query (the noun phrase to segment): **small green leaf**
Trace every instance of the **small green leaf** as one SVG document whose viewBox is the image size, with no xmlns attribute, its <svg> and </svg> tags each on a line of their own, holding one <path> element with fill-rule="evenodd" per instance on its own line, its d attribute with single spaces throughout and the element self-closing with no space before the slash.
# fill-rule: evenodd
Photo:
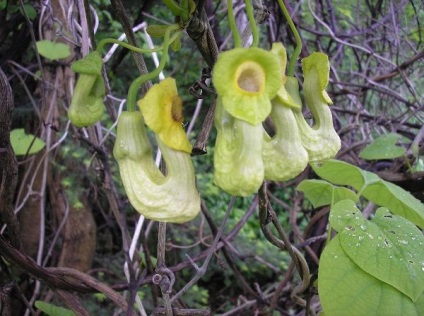
<svg viewBox="0 0 424 316">
<path fill-rule="evenodd" d="M 318 281 L 318 289 L 320 301 L 326 316 L 336 316 L 340 315 L 347 316 L 370 315 L 382 316 L 391 315 L 400 315 L 417 316 L 421 315 L 424 308 L 424 294 L 422 294 L 415 303 L 408 297 L 397 290 L 393 287 L 375 278 L 357 266 L 345 252 L 340 244 L 340 237 L 336 236 L 325 248 L 320 258 Z M 372 252 L 367 255 L 372 258 Z"/>
<path fill-rule="evenodd" d="M 6 8 L 7 6 L 7 0 L 0 0 L 0 10 L 2 10 Z"/>
<path fill-rule="evenodd" d="M 150 36 L 155 37 L 164 37 L 166 31 L 169 26 L 167 25 L 151 25 L 147 27 L 147 32 Z"/>
<path fill-rule="evenodd" d="M 44 40 L 36 42 L 36 46 L 38 51 L 40 55 L 46 58 L 53 60 L 66 58 L 70 56 L 71 52 L 69 46 L 63 43 L 57 43 L 47 40 Z"/>
<path fill-rule="evenodd" d="M 399 216 L 393 215 L 385 208 L 378 209 L 375 218 L 370 221 L 365 219 L 352 201 L 344 200 L 334 205 L 330 213 L 330 223 L 339 233 L 339 239 L 342 249 L 357 266 L 367 273 L 381 281 L 392 286 L 409 297 L 415 302 L 420 296 L 424 290 L 424 239 L 423 234 L 410 222 Z"/>
<path fill-rule="evenodd" d="M 326 181 L 320 180 L 304 180 L 298 185 L 296 189 L 304 193 L 306 197 L 312 204 L 314 208 L 335 203 L 341 200 L 349 199 L 357 203 L 358 198 L 356 194 L 352 191 L 346 188 L 340 187 L 335 186 Z"/>
<path fill-rule="evenodd" d="M 179 51 L 182 45 L 181 46 L 181 41 L 180 36 L 181 38 L 180 34 L 181 34 L 180 32 L 176 39 L 172 42 L 170 46 L 173 51 L 175 52 Z"/>
<path fill-rule="evenodd" d="M 385 135 L 384 135 L 377 138 L 370 144 L 367 146 L 360 152 L 359 157 L 366 160 L 394 159 L 403 156 L 407 150 L 404 148 L 396 145 L 396 143 L 401 136 L 401 135 L 394 133 L 390 133 Z"/>
<path fill-rule="evenodd" d="M 56 306 L 42 301 L 36 301 L 35 304 L 36 308 L 43 312 L 44 313 L 49 316 L 75 316 L 74 312 L 68 309 L 61 307 Z"/>
<path fill-rule="evenodd" d="M 43 149 L 45 145 L 44 141 L 33 135 L 29 134 L 25 134 L 24 129 L 13 129 L 10 134 L 10 139 L 15 155 L 19 155 L 34 154 L 38 152 Z"/>
<path fill-rule="evenodd" d="M 37 17 L 37 13 L 35 9 L 32 5 L 26 4 L 24 6 L 26 17 L 27 15 L 28 19 L 33 20 Z"/>
</svg>

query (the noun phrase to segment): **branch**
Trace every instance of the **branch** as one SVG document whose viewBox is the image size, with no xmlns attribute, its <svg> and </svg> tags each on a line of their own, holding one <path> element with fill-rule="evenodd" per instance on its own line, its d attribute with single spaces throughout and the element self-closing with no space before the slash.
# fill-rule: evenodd
<svg viewBox="0 0 424 316">
<path fill-rule="evenodd" d="M 43 268 L 36 264 L 32 258 L 23 254 L 9 243 L 0 235 L 0 252 L 2 256 L 6 257 L 9 261 L 33 276 L 38 279 L 44 281 L 47 285 L 53 289 L 72 291 L 83 293 L 88 292 L 92 292 L 93 289 L 104 294 L 122 309 L 127 311 L 128 305 L 124 298 L 107 285 L 86 274 L 70 268 Z"/>
<path fill-rule="evenodd" d="M 6 76 L 0 67 L 0 154 L 0 227 L 3 223 L 8 226 L 10 241 L 14 247 L 21 250 L 21 244 L 19 224 L 14 211 L 13 201 L 17 184 L 18 176 L 18 168 L 17 161 L 10 143 L 10 133 L 12 122 L 12 114 L 14 106 L 12 90 Z"/>
</svg>

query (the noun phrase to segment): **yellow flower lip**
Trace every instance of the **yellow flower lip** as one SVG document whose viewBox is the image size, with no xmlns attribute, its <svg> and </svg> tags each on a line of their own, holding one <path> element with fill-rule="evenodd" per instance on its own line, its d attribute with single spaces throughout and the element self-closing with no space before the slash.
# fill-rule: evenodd
<svg viewBox="0 0 424 316">
<path fill-rule="evenodd" d="M 173 96 L 172 98 L 171 113 L 172 117 L 174 120 L 174 121 L 182 123 L 184 120 L 184 119 L 182 111 L 182 99 L 178 96 Z"/>
<path fill-rule="evenodd" d="M 235 78 L 237 81 L 237 88 L 241 90 L 240 92 L 250 93 L 255 94 L 260 94 L 264 92 L 265 86 L 265 72 L 261 66 L 255 62 L 248 61 L 241 64 L 237 69 L 235 74 Z"/>
<path fill-rule="evenodd" d="M 249 48 L 237 48 L 221 53 L 218 58 L 213 70 L 213 83 L 215 88 L 225 110 L 232 116 L 253 125 L 257 125 L 264 121 L 271 111 L 271 101 L 275 96 L 281 84 L 281 79 L 280 65 L 277 56 L 270 52 L 256 47 Z"/>
<path fill-rule="evenodd" d="M 138 101 L 139 107 L 147 126 L 151 128 L 164 143 L 171 148 L 189 153 L 191 152 L 192 147 L 183 129 L 182 122 L 183 122 L 182 107 L 182 101 L 178 94 L 175 79 L 171 78 L 167 78 L 154 86 L 146 93 L 145 97 Z"/>
</svg>

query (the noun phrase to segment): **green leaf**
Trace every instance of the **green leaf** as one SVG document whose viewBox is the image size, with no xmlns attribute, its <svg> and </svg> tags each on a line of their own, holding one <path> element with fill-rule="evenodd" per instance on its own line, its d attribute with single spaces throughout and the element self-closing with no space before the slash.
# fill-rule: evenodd
<svg viewBox="0 0 424 316">
<path fill-rule="evenodd" d="M 28 19 L 33 20 L 37 17 L 37 13 L 35 9 L 32 5 L 26 4 L 24 4 L 25 13 L 28 18 Z"/>
<path fill-rule="evenodd" d="M 6 8 L 7 6 L 7 0 L 0 0 L 0 10 L 2 10 Z"/>
<path fill-rule="evenodd" d="M 382 180 L 380 180 L 367 186 L 362 193 L 363 196 L 377 205 L 387 207 L 390 211 L 407 219 L 423 229 L 424 227 L 424 204 L 422 203 L 407 191 L 392 183 Z"/>
<path fill-rule="evenodd" d="M 405 153 L 406 149 L 402 147 L 396 145 L 396 143 L 401 136 L 401 135 L 394 133 L 391 133 L 384 135 L 377 138 L 370 144 L 367 146 L 360 152 L 359 157 L 366 160 L 394 159 L 403 156 Z"/>
<path fill-rule="evenodd" d="M 36 301 L 35 304 L 36 308 L 43 312 L 44 313 L 49 316 L 75 316 L 74 312 L 68 309 L 61 307 L 56 306 L 42 301 Z"/>
<path fill-rule="evenodd" d="M 380 206 L 387 207 L 391 212 L 404 217 L 420 227 L 424 228 L 424 205 L 407 191 L 389 182 L 383 180 L 373 173 L 361 169 L 348 163 L 336 160 L 329 160 L 322 163 L 315 163 L 311 165 L 315 173 L 323 179 L 335 184 L 342 185 L 351 186 L 358 191 L 363 190 L 361 194 L 370 201 Z"/>
<path fill-rule="evenodd" d="M 33 135 L 29 134 L 25 134 L 24 129 L 13 129 L 10 134 L 10 139 L 15 155 L 19 155 L 34 154 L 38 152 L 43 149 L 45 145 L 44 141 Z"/>
<path fill-rule="evenodd" d="M 180 34 L 181 34 L 180 32 L 176 39 L 172 42 L 170 46 L 173 51 L 176 52 L 180 50 L 182 45 L 181 43 Z"/>
<path fill-rule="evenodd" d="M 47 40 L 44 40 L 36 42 L 36 46 L 38 51 L 40 55 L 46 58 L 53 60 L 66 58 L 70 56 L 71 52 L 69 46 L 63 43 L 57 43 Z"/>
<path fill-rule="evenodd" d="M 373 175 L 367 175 L 368 172 L 348 163 L 341 161 L 331 159 L 321 163 L 312 163 L 311 166 L 316 174 L 323 179 L 328 181 L 334 184 L 341 185 L 347 185 L 359 190 L 364 186 L 366 182 L 369 182 L 379 178 L 375 174 L 369 173 Z M 374 175 L 375 177 L 371 176 Z"/>
<path fill-rule="evenodd" d="M 321 304 L 326 316 L 336 316 L 340 315 L 347 316 L 370 315 L 380 316 L 393 315 L 400 315 L 417 316 L 421 315 L 424 308 L 424 293 L 419 297 L 415 303 L 414 303 L 405 295 L 398 291 L 393 287 L 375 278 L 357 266 L 345 252 L 340 244 L 340 237 L 336 236 L 325 248 L 320 258 L 318 281 L 318 290 Z"/>
<path fill-rule="evenodd" d="M 420 296 L 424 290 L 424 236 L 412 223 L 399 216 L 393 215 L 385 208 L 378 209 L 374 219 L 370 221 L 365 219 L 352 201 L 344 200 L 334 205 L 330 213 L 330 223 L 339 233 L 339 239 L 342 249 L 355 264 L 365 272 L 383 282 L 392 286 L 409 297 L 415 302 Z"/>
<path fill-rule="evenodd" d="M 320 180 L 304 180 L 298 185 L 296 189 L 304 193 L 306 197 L 312 204 L 315 209 L 321 206 L 328 205 L 338 202 L 338 201 L 348 199 L 357 202 L 358 198 L 356 194 L 352 191 L 346 188 L 340 187 L 335 186 L 326 181 Z"/>
<path fill-rule="evenodd" d="M 155 37 L 164 37 L 166 31 L 169 26 L 167 25 L 149 25 L 147 28 L 147 32 L 150 36 Z"/>
</svg>

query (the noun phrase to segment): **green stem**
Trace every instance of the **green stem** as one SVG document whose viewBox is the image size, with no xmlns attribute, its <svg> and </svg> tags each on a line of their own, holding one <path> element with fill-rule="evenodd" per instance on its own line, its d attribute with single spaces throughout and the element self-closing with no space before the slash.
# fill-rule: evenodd
<svg viewBox="0 0 424 316">
<path fill-rule="evenodd" d="M 232 0 L 227 0 L 228 19 L 229 21 L 231 31 L 233 35 L 235 49 L 241 47 L 241 38 L 238 30 L 236 25 L 235 18 L 233 13 Z"/>
<path fill-rule="evenodd" d="M 178 16 L 180 15 L 182 10 L 178 3 L 173 0 L 163 0 L 163 1 L 165 4 L 171 11 L 174 16 Z"/>
<path fill-rule="evenodd" d="M 101 56 L 103 48 L 106 44 L 116 44 L 138 53 L 146 53 L 157 52 L 162 50 L 162 46 L 152 49 L 144 49 L 136 47 L 125 42 L 110 38 L 106 38 L 106 39 L 101 40 L 98 45 L 96 51 L 100 53 Z"/>
<path fill-rule="evenodd" d="M 181 13 L 181 17 L 183 22 L 188 22 L 189 18 L 189 7 L 188 0 L 182 0 L 181 3 L 182 12 Z"/>
<path fill-rule="evenodd" d="M 283 13 L 295 38 L 296 44 L 295 50 L 294 51 L 289 61 L 289 63 L 287 73 L 288 76 L 294 76 L 295 68 L 297 61 L 297 60 L 300 55 L 302 47 L 302 42 L 299 34 L 296 28 L 286 7 L 283 1 L 284 0 L 278 0 L 278 2 Z"/>
<path fill-rule="evenodd" d="M 259 33 L 257 25 L 255 19 L 252 5 L 250 1 L 251 0 L 245 0 L 245 5 L 247 14 L 252 32 L 253 40 L 252 47 L 257 47 L 259 43 Z"/>
<path fill-rule="evenodd" d="M 167 30 L 165 31 L 162 56 L 159 64 L 157 68 L 151 72 L 140 76 L 133 81 L 129 89 L 127 99 L 127 110 L 130 112 L 135 111 L 136 107 L 136 102 L 138 91 L 142 84 L 158 76 L 160 72 L 164 69 L 168 55 L 168 50 L 171 43 L 175 40 L 176 36 L 170 37 L 171 32 L 181 29 L 178 24 L 174 24 L 167 28 Z"/>
</svg>

